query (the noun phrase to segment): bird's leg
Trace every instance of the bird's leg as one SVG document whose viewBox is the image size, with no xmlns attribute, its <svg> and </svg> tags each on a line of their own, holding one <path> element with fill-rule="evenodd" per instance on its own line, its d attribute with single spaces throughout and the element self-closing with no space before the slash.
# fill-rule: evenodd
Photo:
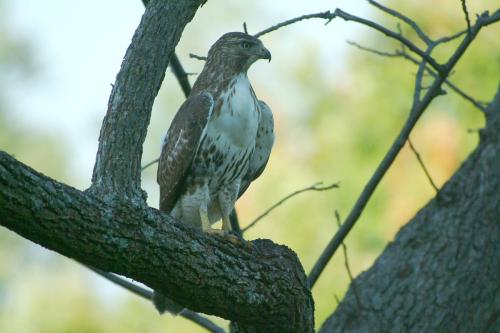
<svg viewBox="0 0 500 333">
<path fill-rule="evenodd" d="M 199 209 L 199 213 L 201 221 L 203 231 L 208 231 L 206 230 L 211 229 L 210 221 L 209 221 L 207 209 L 206 205 L 202 205 Z"/>
<path fill-rule="evenodd" d="M 219 201 L 219 205 L 222 218 L 222 230 L 228 233 L 232 231 L 232 229 L 230 221 L 229 216 L 234 207 L 234 205 L 239 188 L 239 181 L 235 181 L 220 192 L 218 197 Z"/>
<path fill-rule="evenodd" d="M 239 243 L 240 239 L 236 235 L 232 234 L 232 228 L 229 216 L 234 207 L 234 204 L 236 200 L 239 189 L 240 184 L 239 180 L 234 182 L 229 186 L 228 186 L 219 193 L 219 205 L 222 218 L 222 228 L 223 232 L 231 237 L 231 241 L 235 243 Z"/>
<path fill-rule="evenodd" d="M 217 229 L 215 229 L 211 228 L 211 224 L 208 217 L 208 210 L 206 205 L 201 205 L 199 211 L 202 227 L 203 232 L 211 234 L 218 234 L 222 235 L 224 231 Z"/>
<path fill-rule="evenodd" d="M 232 231 L 232 228 L 231 223 L 229 217 L 229 215 L 225 215 L 225 213 L 222 217 L 222 229 L 223 231 L 228 233 Z"/>
</svg>

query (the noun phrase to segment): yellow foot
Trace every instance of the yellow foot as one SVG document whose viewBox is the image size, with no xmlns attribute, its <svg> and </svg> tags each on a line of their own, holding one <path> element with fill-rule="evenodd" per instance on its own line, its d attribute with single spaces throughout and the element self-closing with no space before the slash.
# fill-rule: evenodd
<svg viewBox="0 0 500 333">
<path fill-rule="evenodd" d="M 227 237 L 228 241 L 234 244 L 235 245 L 242 245 L 240 244 L 245 243 L 245 241 L 241 239 L 237 236 L 233 234 L 226 234 L 225 236 Z"/>
<path fill-rule="evenodd" d="M 206 228 L 203 228 L 203 231 L 206 233 L 211 234 L 215 234 L 223 236 L 225 235 L 225 232 L 223 230 L 219 229 L 214 229 L 210 227 Z"/>
</svg>

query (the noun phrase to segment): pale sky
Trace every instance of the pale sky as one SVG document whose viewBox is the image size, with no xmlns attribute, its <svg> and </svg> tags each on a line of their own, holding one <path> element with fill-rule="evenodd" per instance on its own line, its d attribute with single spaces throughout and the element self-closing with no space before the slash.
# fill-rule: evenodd
<svg viewBox="0 0 500 333">
<path fill-rule="evenodd" d="M 68 1 L 11 0 L 6 3 L 13 36 L 26 36 L 34 45 L 34 61 L 40 65 L 40 72 L 33 84 L 12 84 L 8 93 L 16 101 L 15 116 L 28 129 L 60 133 L 68 150 L 76 153 L 68 157 L 71 174 L 76 174 L 74 186 L 84 188 L 89 184 L 95 157 L 100 125 L 105 112 L 110 90 L 134 31 L 144 10 L 140 0 Z M 265 1 L 255 2 L 245 16 L 240 1 L 210 0 L 196 15 L 183 34 L 178 51 L 187 71 L 198 71 L 202 68 L 198 61 L 186 58 L 189 52 L 203 54 L 220 35 L 230 30 L 242 30 L 241 23 L 246 21 L 251 33 L 258 31 L 284 20 L 309 13 L 332 10 L 337 7 L 366 17 L 369 6 L 363 1 Z M 300 53 L 303 47 L 320 45 L 321 59 L 330 74 L 332 70 L 341 68 L 347 39 L 355 39 L 356 32 L 363 28 L 353 23 L 347 24 L 338 19 L 325 27 L 322 20 L 310 20 L 264 37 L 265 42 L 273 54 L 272 66 L 256 66 L 251 74 L 254 80 L 267 82 L 270 76 L 279 80 L 276 64 L 286 64 L 290 53 Z M 275 88 L 271 85 L 267 94 L 272 95 Z M 179 105 L 171 105 L 172 113 Z M 291 113 L 294 104 L 289 100 Z M 300 43 L 307 40 L 307 46 Z M 275 95 L 281 94 L 277 89 Z"/>
</svg>

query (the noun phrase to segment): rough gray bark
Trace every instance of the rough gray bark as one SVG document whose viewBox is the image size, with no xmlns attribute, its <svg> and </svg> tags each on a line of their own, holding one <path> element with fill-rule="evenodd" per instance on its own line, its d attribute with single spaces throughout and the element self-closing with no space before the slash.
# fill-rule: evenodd
<svg viewBox="0 0 500 333">
<path fill-rule="evenodd" d="M 82 192 L 43 176 L 5 153 L 0 152 L 0 224 L 28 239 L 59 253 L 106 272 L 111 272 L 126 276 L 143 283 L 189 309 L 219 316 L 234 321 L 244 330 L 265 332 L 312 332 L 314 327 L 313 302 L 302 266 L 293 251 L 266 240 L 233 244 L 226 238 L 207 235 L 177 222 L 146 205 L 140 186 L 140 165 L 143 141 L 146 135 L 153 103 L 163 79 L 168 62 L 185 26 L 193 17 L 197 9 L 206 0 L 151 0 L 135 33 L 114 84 L 101 130 L 91 189 Z"/>
<path fill-rule="evenodd" d="M 345 297 L 336 310 L 322 326 L 320 333 L 347 332 L 500 332 L 500 134 L 500 88 L 494 100 L 487 109 L 487 127 L 480 132 L 480 144 L 435 198 L 428 203 L 397 235 L 394 241 L 390 243 L 372 267 L 353 281 Z"/>
<path fill-rule="evenodd" d="M 91 190 L 102 195 L 119 195 L 129 199 L 136 199 L 140 200 L 143 195 L 140 189 L 140 176 L 142 149 L 150 119 L 152 106 L 162 82 L 170 58 L 186 24 L 193 18 L 196 11 L 206 0 L 169 1 L 160 0 L 150 0 L 125 56 L 109 99 L 107 113 L 104 119 L 100 134 L 98 151 L 93 174 Z"/>
<path fill-rule="evenodd" d="M 153 102 L 162 81 L 167 64 L 185 26 L 192 18 L 203 0 L 151 0 L 126 55 L 111 94 L 101 133 L 91 189 L 84 193 L 45 177 L 0 151 L 0 224 L 41 245 L 104 271 L 125 275 L 143 283 L 193 310 L 216 315 L 232 320 L 232 332 L 313 332 L 313 302 L 303 270 L 295 254 L 287 248 L 265 240 L 248 243 L 232 243 L 222 237 L 205 235 L 146 206 L 140 186 L 140 159 Z M 489 109 L 488 128 L 481 134 L 481 144 L 438 196 L 405 227 L 372 268 L 357 279 L 336 312 L 323 324 L 321 332 L 345 331 L 354 332 L 488 332 L 499 331 L 500 297 L 499 291 L 500 243 L 499 221 L 500 189 L 500 93 Z M 446 65 L 436 65 L 439 72 L 444 73 L 456 63 L 482 26 L 474 26 Z M 333 15 L 372 26 L 382 32 L 387 29 L 337 10 Z M 486 25 L 497 19 L 483 15 Z"/>
<path fill-rule="evenodd" d="M 4 152 L 0 152 L 0 224 L 34 242 L 85 264 L 132 278 L 158 291 L 191 310 L 215 315 L 238 322 L 242 327 L 260 332 L 313 332 L 313 302 L 302 267 L 294 252 L 284 246 L 277 245 L 268 240 L 258 240 L 251 243 L 243 242 L 231 243 L 225 237 L 205 235 L 200 231 L 175 221 L 155 209 L 118 200 L 112 204 L 89 193 L 84 193 L 46 177 L 19 162 Z"/>
</svg>

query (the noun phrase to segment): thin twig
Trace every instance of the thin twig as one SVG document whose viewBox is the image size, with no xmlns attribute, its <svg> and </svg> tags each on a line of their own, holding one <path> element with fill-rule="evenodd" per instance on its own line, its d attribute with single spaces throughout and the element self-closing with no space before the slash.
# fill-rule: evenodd
<svg viewBox="0 0 500 333">
<path fill-rule="evenodd" d="M 431 185 L 434 189 L 437 195 L 438 192 L 439 194 L 439 190 L 432 178 L 420 155 L 419 153 L 414 146 L 410 138 L 409 137 L 407 141 L 408 141 L 410 149 L 412 150 L 416 157 L 419 163 L 425 174 Z"/>
<path fill-rule="evenodd" d="M 401 57 L 399 54 L 395 53 L 388 52 L 386 51 L 382 51 L 371 48 L 364 46 L 361 45 L 353 41 L 347 40 L 346 42 L 350 45 L 351 45 L 361 50 L 376 54 L 380 56 L 391 57 Z"/>
<path fill-rule="evenodd" d="M 302 189 L 296 191 L 286 196 L 276 203 L 269 208 L 250 223 L 249 225 L 242 229 L 243 233 L 252 227 L 266 216 L 272 211 L 289 199 L 301 193 L 309 191 L 324 191 L 339 187 L 338 183 L 334 183 L 329 185 L 324 186 L 320 186 L 323 182 L 317 182 L 317 183 Z"/>
<path fill-rule="evenodd" d="M 397 40 L 406 46 L 408 49 L 417 54 L 424 59 L 440 74 L 443 70 L 443 66 L 440 64 L 433 58 L 429 56 L 421 49 L 401 34 L 388 29 L 381 25 L 372 21 L 350 14 L 338 8 L 333 13 L 328 11 L 305 15 L 290 19 L 265 29 L 254 35 L 255 37 L 259 37 L 263 35 L 292 24 L 307 19 L 318 18 L 327 20 L 325 24 L 330 23 L 334 18 L 339 17 L 347 21 L 353 21 L 365 25 L 374 29 L 393 39 Z"/>
<path fill-rule="evenodd" d="M 286 26 L 299 22 L 303 20 L 315 18 L 326 19 L 327 21 L 327 25 L 334 17 L 335 19 L 335 14 L 330 12 L 331 11 L 324 11 L 326 12 L 322 12 L 316 13 L 303 15 L 298 17 L 287 20 L 272 26 L 268 28 L 261 31 L 254 35 L 257 38 L 263 35 L 274 31 Z"/>
<path fill-rule="evenodd" d="M 350 267 L 347 252 L 347 247 L 343 241 L 341 245 L 342 246 L 344 258 L 344 263 L 350 282 L 351 286 L 352 286 L 355 298 L 360 308 L 364 308 L 362 304 L 354 282 L 354 280 Z M 335 217 L 339 228 L 341 227 L 341 223 L 340 216 L 338 210 L 335 210 Z"/>
<path fill-rule="evenodd" d="M 156 159 L 152 161 L 141 167 L 141 171 L 143 171 L 147 168 L 159 162 L 159 158 L 156 158 Z"/>
<path fill-rule="evenodd" d="M 171 57 L 170 62 L 169 64 L 172 70 L 172 71 L 177 79 L 180 86 L 186 98 L 188 97 L 191 91 L 191 86 L 189 82 L 188 76 L 189 74 L 185 72 L 185 71 L 176 53 L 174 52 Z"/>
<path fill-rule="evenodd" d="M 334 298 L 336 302 L 337 307 L 340 303 L 340 300 L 338 296 L 335 294 L 333 294 Z"/>
<path fill-rule="evenodd" d="M 363 18 L 358 17 L 347 13 L 339 9 L 336 9 L 335 14 L 345 20 L 348 20 L 360 23 L 361 24 L 366 25 L 380 32 L 389 37 L 399 41 L 400 42 L 405 45 L 408 49 L 417 54 L 423 59 L 424 59 L 439 73 L 443 73 L 443 66 L 437 62 L 434 58 L 430 57 L 428 54 L 418 47 L 412 42 L 406 38 L 401 34 L 388 29 L 376 23 Z"/>
<path fill-rule="evenodd" d="M 426 66 L 426 61 L 427 60 L 423 59 L 418 66 L 418 70 L 416 76 L 414 91 L 413 101 L 413 105 L 412 110 L 417 106 L 420 101 L 420 99 L 422 88 L 422 82 L 424 73 Z M 434 47 L 434 44 L 430 44 L 426 50 L 426 54 L 430 55 Z"/>
<path fill-rule="evenodd" d="M 478 101 L 477 100 L 466 93 L 452 82 L 448 79 L 446 79 L 445 84 L 458 94 L 460 96 L 471 103 L 471 104 L 477 108 L 481 111 L 484 112 L 485 108 L 486 108 L 484 104 Z M 413 57 L 409 54 L 405 52 L 398 52 L 399 55 L 405 59 L 406 59 L 414 63 L 415 64 L 419 64 L 418 60 Z M 426 68 L 427 72 L 436 79 L 437 75 L 431 68 L 427 67 Z"/>
<path fill-rule="evenodd" d="M 201 56 L 191 53 L 189 53 L 189 57 L 192 58 L 199 60 L 206 61 L 207 57 L 203 56 Z"/>
<path fill-rule="evenodd" d="M 435 45 L 448 42 L 453 40 L 461 36 L 466 33 L 467 33 L 467 30 L 463 30 L 449 36 L 442 37 L 434 41 Z"/>
<path fill-rule="evenodd" d="M 383 11 L 388 14 L 400 19 L 401 20 L 410 26 L 424 42 L 427 45 L 431 45 L 432 41 L 423 31 L 414 20 L 413 20 L 401 13 L 397 11 L 387 7 L 373 0 L 369 0 L 368 2 L 372 5 Z"/>
<path fill-rule="evenodd" d="M 150 290 L 137 285 L 122 278 L 114 274 L 106 272 L 94 267 L 86 266 L 86 267 L 110 281 L 149 301 L 151 301 L 153 297 L 153 292 Z M 196 323 L 201 326 L 205 328 L 209 331 L 215 333 L 225 333 L 224 329 L 223 329 L 212 322 L 208 319 L 188 309 L 183 309 L 179 315 Z"/>
<path fill-rule="evenodd" d="M 351 41 L 347 41 L 347 43 L 357 48 L 380 56 L 393 57 L 400 57 L 410 61 L 411 62 L 418 65 L 419 64 L 418 60 L 406 52 L 405 53 L 404 49 L 393 52 L 382 51 L 367 47 Z M 472 104 L 481 111 L 484 112 L 485 106 L 483 103 L 478 101 L 466 93 L 452 82 L 448 79 L 446 79 L 445 84 L 448 86 L 460 96 Z M 429 74 L 435 78 L 437 75 L 432 69 L 427 66 L 426 70 Z"/>
<path fill-rule="evenodd" d="M 467 30 L 469 34 L 471 29 L 471 24 L 467 7 L 466 2 L 466 0 L 461 0 L 462 8 L 462 9 L 464 13 L 467 25 Z"/>
<path fill-rule="evenodd" d="M 402 129 L 360 195 L 354 206 L 339 230 L 330 241 L 314 265 L 308 277 L 309 286 L 312 288 L 328 263 L 340 245 L 348 234 L 363 212 L 365 207 L 379 183 L 397 156 L 404 145 L 417 121 L 433 100 L 441 91 L 441 87 L 456 64 L 465 52 L 482 28 L 496 22 L 500 21 L 500 10 L 491 15 L 487 13 L 480 15 L 469 33 L 465 37 L 439 73 L 429 89 L 417 105 L 413 107 Z"/>
<path fill-rule="evenodd" d="M 243 28 L 245 33 L 248 34 L 248 31 L 246 22 L 243 22 Z"/>
</svg>

